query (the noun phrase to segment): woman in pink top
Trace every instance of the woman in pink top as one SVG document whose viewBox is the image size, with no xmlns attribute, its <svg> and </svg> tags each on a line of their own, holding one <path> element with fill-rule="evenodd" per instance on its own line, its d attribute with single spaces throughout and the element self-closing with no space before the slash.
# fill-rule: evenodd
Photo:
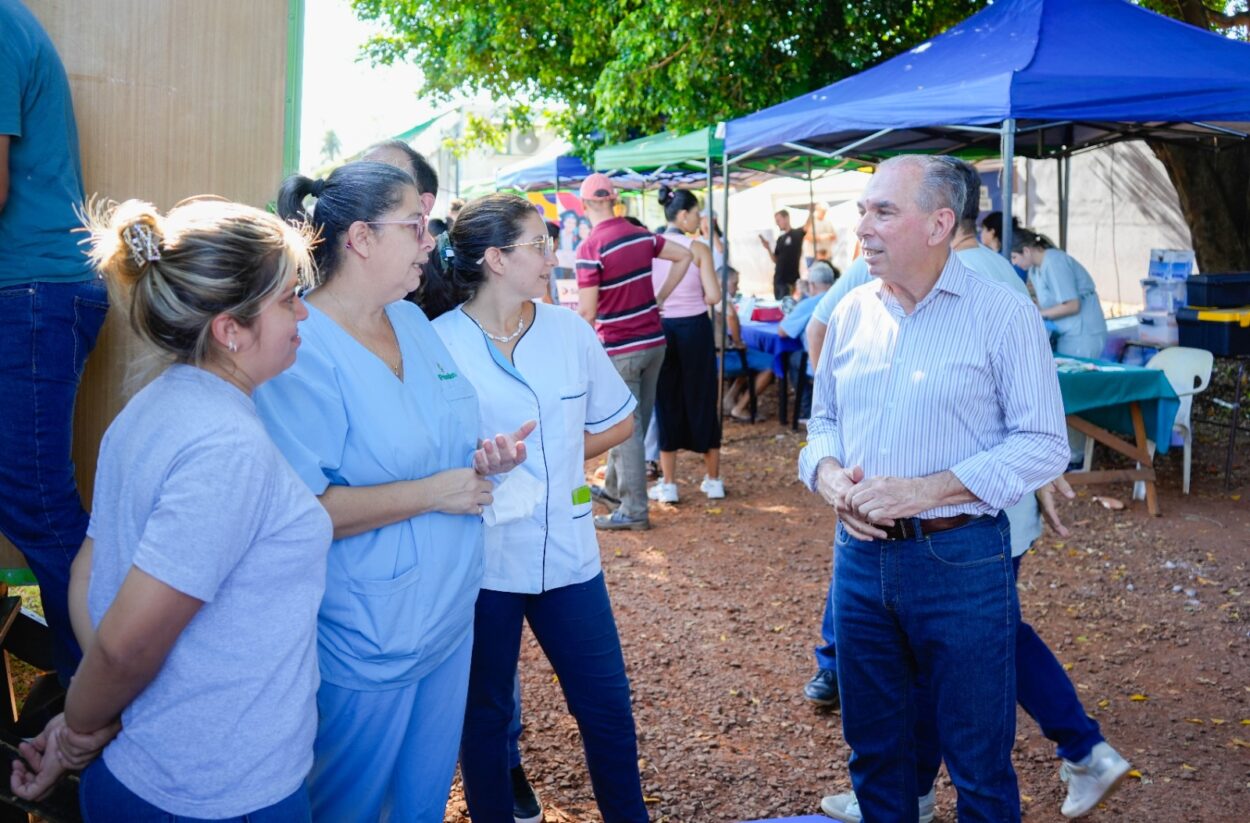
<svg viewBox="0 0 1250 823">
<path fill-rule="evenodd" d="M 717 403 L 717 370 L 713 329 L 708 307 L 718 303 L 722 296 L 708 245 L 689 236 L 700 231 L 699 201 L 691 192 L 660 187 L 659 200 L 665 210 L 667 222 L 664 239 L 689 248 L 695 261 L 662 305 L 661 315 L 667 346 L 657 385 L 655 412 L 659 432 L 661 477 L 649 491 L 650 499 L 676 504 L 679 498 L 676 482 L 676 452 L 682 449 L 704 454 L 705 473 L 700 489 L 712 500 L 724 497 L 724 486 L 719 474 L 720 424 Z M 669 274 L 669 263 L 657 259 L 653 264 L 652 279 L 658 292 Z"/>
</svg>

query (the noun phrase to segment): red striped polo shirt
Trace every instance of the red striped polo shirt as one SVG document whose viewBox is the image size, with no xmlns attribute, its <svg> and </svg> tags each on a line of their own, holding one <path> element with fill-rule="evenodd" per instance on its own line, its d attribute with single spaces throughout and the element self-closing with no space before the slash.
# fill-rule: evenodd
<svg viewBox="0 0 1250 823">
<path fill-rule="evenodd" d="M 663 345 L 665 341 L 652 282 L 652 261 L 664 247 L 665 239 L 618 217 L 599 222 L 576 250 L 576 270 L 579 287 L 598 287 L 598 301 L 595 327 L 608 355 L 619 355 Z"/>
</svg>

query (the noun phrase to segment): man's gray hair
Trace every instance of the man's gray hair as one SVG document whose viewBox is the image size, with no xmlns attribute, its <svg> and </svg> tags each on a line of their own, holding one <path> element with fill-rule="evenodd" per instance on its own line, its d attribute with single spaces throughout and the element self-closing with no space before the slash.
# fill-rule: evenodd
<svg viewBox="0 0 1250 823">
<path fill-rule="evenodd" d="M 942 208 L 949 208 L 953 210 L 957 221 L 961 218 L 968 198 L 968 189 L 963 172 L 956 166 L 954 158 L 943 156 L 910 154 L 891 157 L 880 164 L 879 169 L 896 166 L 912 166 L 921 169 L 922 177 L 917 196 L 917 207 L 926 212 L 932 212 Z"/>
<path fill-rule="evenodd" d="M 809 269 L 807 278 L 811 283 L 816 284 L 832 285 L 835 281 L 835 272 L 831 263 L 823 260 L 815 261 Z"/>
</svg>

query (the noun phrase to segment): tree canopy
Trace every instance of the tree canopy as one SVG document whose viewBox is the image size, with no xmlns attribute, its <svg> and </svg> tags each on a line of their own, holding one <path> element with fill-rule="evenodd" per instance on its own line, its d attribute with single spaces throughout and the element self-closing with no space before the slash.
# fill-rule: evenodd
<svg viewBox="0 0 1250 823">
<path fill-rule="evenodd" d="M 427 83 L 423 93 L 438 99 L 484 92 L 503 104 L 502 129 L 529 124 L 544 104 L 559 104 L 550 121 L 585 154 L 596 143 L 620 141 L 668 129 L 691 130 L 763 108 L 853 73 L 937 33 L 985 6 L 985 0 L 891 0 L 711 3 L 706 0 L 511 0 L 507 3 L 485 4 L 470 0 L 352 0 L 359 16 L 381 22 L 388 33 L 367 43 L 366 55 L 377 63 L 410 62 L 421 69 Z M 469 124 L 477 141 L 497 139 L 487 123 Z M 521 99 L 534 105 L 510 104 Z"/>
<path fill-rule="evenodd" d="M 407 62 L 421 68 L 426 84 L 420 93 L 437 100 L 486 93 L 500 104 L 496 121 L 469 115 L 460 147 L 501 144 L 508 130 L 527 127 L 550 105 L 548 124 L 567 137 L 585 159 L 598 146 L 672 129 L 685 132 L 750 113 L 839 80 L 928 39 L 986 6 L 991 0 L 806 0 L 714 2 L 707 0 L 509 0 L 505 3 L 483 3 L 478 0 L 351 0 L 359 17 L 380 22 L 387 33 L 368 42 L 364 55 L 376 63 Z M 1243 182 L 1250 177 L 1250 145 L 1214 153 L 1196 148 L 1151 143 L 1176 187 L 1203 270 L 1250 270 L 1250 194 Z M 1245 37 L 1250 18 L 1246 0 L 1135 0 L 1147 8 L 1201 27 Z"/>
</svg>

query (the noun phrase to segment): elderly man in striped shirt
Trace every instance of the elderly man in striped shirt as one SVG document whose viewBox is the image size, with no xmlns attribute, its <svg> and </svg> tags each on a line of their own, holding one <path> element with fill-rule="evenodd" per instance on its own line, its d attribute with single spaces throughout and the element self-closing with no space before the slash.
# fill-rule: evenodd
<svg viewBox="0 0 1250 823">
<path fill-rule="evenodd" d="M 835 549 L 834 611 L 845 738 L 852 749 L 851 777 L 865 823 L 917 821 L 913 686 L 918 680 L 928 685 L 936 703 L 942 754 L 958 793 L 960 821 L 1019 821 L 1019 795 L 1010 759 L 1015 727 L 1015 630 L 1018 613 L 1007 522 L 1002 510 L 1064 471 L 1067 457 L 1064 418 L 1055 369 L 1040 316 L 1029 300 L 970 271 L 949 248 L 968 191 L 959 171 L 935 157 L 899 156 L 883 163 L 864 192 L 858 231 L 873 280 L 848 294 L 832 316 L 816 376 L 808 445 L 799 457 L 800 478 L 835 508 L 839 521 Z"/>
</svg>

